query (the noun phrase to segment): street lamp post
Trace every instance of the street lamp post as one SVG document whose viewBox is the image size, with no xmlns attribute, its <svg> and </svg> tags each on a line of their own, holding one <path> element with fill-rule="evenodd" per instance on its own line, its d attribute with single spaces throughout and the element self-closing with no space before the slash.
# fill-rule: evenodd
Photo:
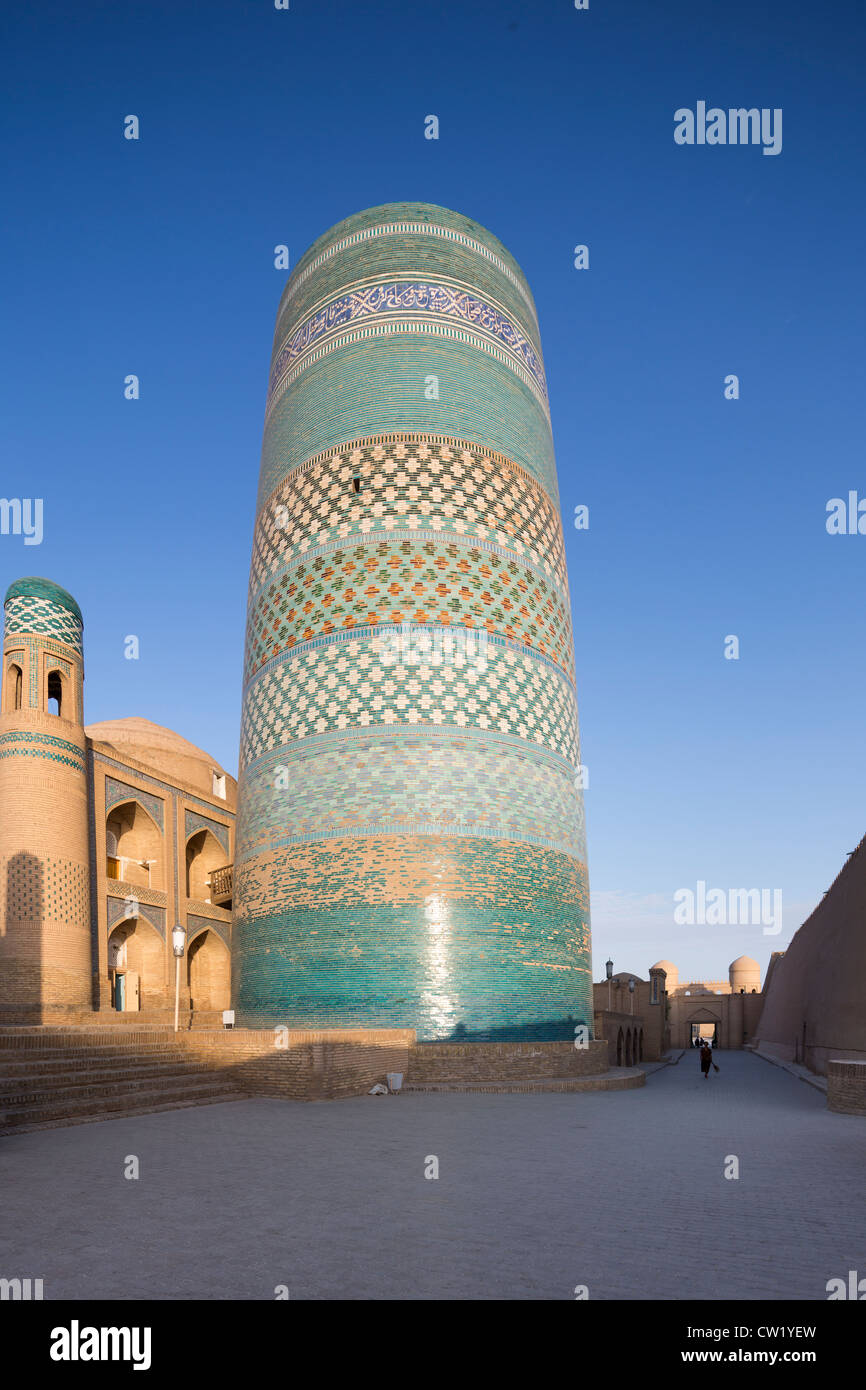
<svg viewBox="0 0 866 1390">
<path fill-rule="evenodd" d="M 172 930 L 172 942 L 173 950 L 176 960 L 175 1014 L 174 1023 L 174 1031 L 177 1032 L 179 1028 L 179 1001 L 180 967 L 181 960 L 184 954 L 186 939 L 186 929 L 178 922 Z"/>
<path fill-rule="evenodd" d="M 634 978 L 629 978 L 628 987 L 631 998 L 631 1003 L 630 1012 L 633 1016 L 634 1008 L 634 1002 L 635 982 Z"/>
<path fill-rule="evenodd" d="M 611 959 L 608 959 L 606 963 L 606 975 L 608 983 L 608 1011 L 611 1011 L 611 983 L 613 972 L 613 963 Z"/>
</svg>

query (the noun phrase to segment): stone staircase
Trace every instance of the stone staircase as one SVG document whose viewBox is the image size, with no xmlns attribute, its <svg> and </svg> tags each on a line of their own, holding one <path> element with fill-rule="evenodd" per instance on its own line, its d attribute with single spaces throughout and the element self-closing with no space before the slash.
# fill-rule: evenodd
<svg viewBox="0 0 866 1390">
<path fill-rule="evenodd" d="M 233 1086 L 224 1069 L 217 1070 L 190 1052 L 169 1029 L 97 1026 L 82 1028 L 0 1028 L 0 1135 L 131 1115 L 241 1099 L 243 1093 Z"/>
</svg>

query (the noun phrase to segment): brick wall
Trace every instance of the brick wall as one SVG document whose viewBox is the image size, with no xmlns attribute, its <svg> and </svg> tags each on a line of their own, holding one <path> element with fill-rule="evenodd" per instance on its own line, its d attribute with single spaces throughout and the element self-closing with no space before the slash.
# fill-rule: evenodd
<svg viewBox="0 0 866 1390">
<path fill-rule="evenodd" d="M 597 1075 L 608 1070 L 606 1045 L 595 1041 L 582 1049 L 569 1042 L 444 1044 L 422 1043 L 410 1048 L 408 1066 L 412 1082 L 458 1082 L 515 1080 L 522 1078 L 547 1078 L 578 1075 Z"/>
<path fill-rule="evenodd" d="M 409 1072 L 409 1050 L 415 1039 L 414 1030 L 361 1029 L 355 1030 L 272 1030 L 236 1029 L 222 1032 L 181 1033 L 177 1035 L 187 1051 L 216 1068 L 227 1070 L 230 1082 L 249 1095 L 301 1100 L 334 1099 L 364 1094 L 377 1082 L 384 1082 L 386 1072 Z"/>
<path fill-rule="evenodd" d="M 642 1058 L 633 1043 L 632 1065 L 636 1065 L 639 1060 L 657 1060 L 661 1054 L 656 1033 L 648 1027 L 646 1021 L 642 1015 L 604 1009 L 596 1012 L 594 1016 L 594 1032 L 597 1039 L 604 1040 L 609 1066 L 628 1065 L 626 1042 L 627 1034 L 631 1032 L 633 1039 L 643 1033 L 643 1053 Z M 619 1063 L 617 1056 L 617 1040 L 621 1030 L 623 1036 L 622 1053 Z M 659 1011 L 659 1017 L 663 1017 L 663 1011 Z"/>
<path fill-rule="evenodd" d="M 827 1098 L 829 1110 L 842 1113 L 866 1115 L 866 1060 L 862 1061 L 832 1059 L 827 1064 L 828 1093 Z"/>
</svg>

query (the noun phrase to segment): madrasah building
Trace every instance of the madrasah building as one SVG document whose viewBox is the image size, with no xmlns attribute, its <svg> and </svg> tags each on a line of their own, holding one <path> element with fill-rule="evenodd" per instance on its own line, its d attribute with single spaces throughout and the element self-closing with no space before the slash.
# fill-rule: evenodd
<svg viewBox="0 0 866 1390">
<path fill-rule="evenodd" d="M 231 885 L 236 780 L 180 735 L 137 717 L 84 726 L 83 618 L 75 598 L 51 581 L 30 577 L 13 583 L 6 594 L 0 726 L 0 913 L 4 928 L 0 943 L 0 1022 L 36 1023 L 83 1020 L 94 1013 L 136 1012 L 158 1021 L 173 1013 L 174 975 L 171 930 L 178 920 L 186 927 L 187 947 L 181 1004 L 202 1017 L 228 1006 L 230 989 Z"/>
<path fill-rule="evenodd" d="M 173 929 L 185 931 L 178 1003 L 186 1032 L 212 1032 L 228 1007 L 249 1049 L 273 1028 L 288 1027 L 320 1071 L 350 1035 L 359 1047 L 437 1045 L 457 1075 L 503 1046 L 512 1070 L 545 1067 L 565 1080 L 607 1069 L 608 1042 L 594 1038 L 588 883 L 571 612 L 548 396 L 536 310 L 527 279 L 507 249 L 486 229 L 456 213 L 427 204 L 392 204 L 358 213 L 325 233 L 298 262 L 280 299 L 272 351 L 249 583 L 238 781 L 189 741 L 140 717 L 84 724 L 84 618 L 74 597 L 50 579 L 19 578 L 5 594 L 0 723 L 0 1023 L 10 1026 L 83 1025 L 129 1018 L 168 1026 L 176 1003 Z"/>
</svg>

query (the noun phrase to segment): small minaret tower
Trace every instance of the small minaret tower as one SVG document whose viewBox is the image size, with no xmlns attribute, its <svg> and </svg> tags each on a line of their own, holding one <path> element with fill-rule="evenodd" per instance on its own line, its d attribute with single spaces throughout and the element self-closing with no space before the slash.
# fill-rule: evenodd
<svg viewBox="0 0 866 1390">
<path fill-rule="evenodd" d="M 37 1023 L 68 1020 L 92 1007 L 88 786 L 83 711 L 83 620 L 79 606 L 68 592 L 44 578 L 23 578 L 10 585 L 4 601 L 5 626 L 0 691 L 0 1023 Z"/>
</svg>

